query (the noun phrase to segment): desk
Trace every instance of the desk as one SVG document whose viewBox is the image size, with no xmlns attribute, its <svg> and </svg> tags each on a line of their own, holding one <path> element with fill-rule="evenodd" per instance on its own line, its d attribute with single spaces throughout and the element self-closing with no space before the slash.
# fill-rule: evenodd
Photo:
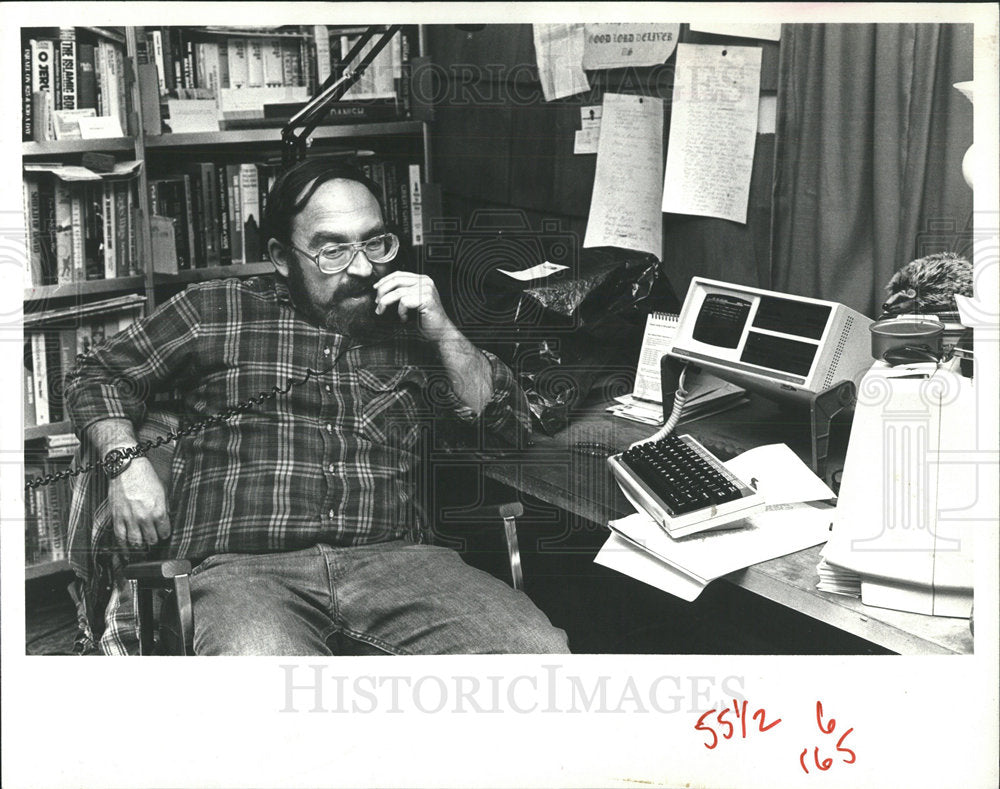
<svg viewBox="0 0 1000 789">
<path fill-rule="evenodd" d="M 821 545 L 752 566 L 725 576 L 723 580 L 846 632 L 900 654 L 972 654 L 973 641 L 967 620 L 928 616 L 865 606 L 859 599 L 817 591 L 817 567 Z M 590 405 L 572 416 L 569 427 L 553 436 L 535 435 L 533 448 L 486 463 L 485 474 L 495 480 L 599 525 L 634 511 L 614 482 L 604 460 L 568 451 L 575 442 L 598 442 L 621 449 L 652 432 L 652 428 L 613 417 L 604 411 L 605 403 Z M 749 405 L 722 415 L 681 426 L 680 431 L 692 434 L 723 459 L 762 444 L 784 441 L 808 462 L 809 435 L 799 418 L 758 397 Z M 833 442 L 831 468 L 836 468 L 837 442 Z"/>
</svg>

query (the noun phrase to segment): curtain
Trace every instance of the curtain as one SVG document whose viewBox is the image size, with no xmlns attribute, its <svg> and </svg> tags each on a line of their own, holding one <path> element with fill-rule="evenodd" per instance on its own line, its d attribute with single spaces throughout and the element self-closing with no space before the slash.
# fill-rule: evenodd
<svg viewBox="0 0 1000 789">
<path fill-rule="evenodd" d="M 772 227 L 771 289 L 837 301 L 869 316 L 879 317 L 888 280 L 903 264 L 930 252 L 964 249 L 968 244 L 973 194 L 961 175 L 961 159 L 972 141 L 972 106 L 952 85 L 972 78 L 973 38 L 971 25 L 905 24 L 864 25 L 783 25 L 780 49 Z"/>
</svg>

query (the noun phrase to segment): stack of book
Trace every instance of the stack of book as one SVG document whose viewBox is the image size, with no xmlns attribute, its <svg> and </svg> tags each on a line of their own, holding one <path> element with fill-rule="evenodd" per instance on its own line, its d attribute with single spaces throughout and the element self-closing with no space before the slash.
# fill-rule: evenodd
<svg viewBox="0 0 1000 789">
<path fill-rule="evenodd" d="M 123 35 L 117 30 L 94 28 L 55 27 L 51 28 L 23 28 L 21 38 L 21 84 L 22 140 L 41 142 L 56 139 L 80 137 L 90 128 L 89 136 L 121 136 L 127 128 L 126 73 Z M 106 118 L 106 121 L 84 121 L 83 132 L 79 122 L 81 118 Z"/>
</svg>

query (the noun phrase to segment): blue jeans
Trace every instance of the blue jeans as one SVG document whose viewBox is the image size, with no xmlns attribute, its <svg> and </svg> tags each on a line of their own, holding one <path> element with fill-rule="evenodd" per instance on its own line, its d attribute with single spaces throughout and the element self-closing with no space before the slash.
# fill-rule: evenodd
<svg viewBox="0 0 1000 789">
<path fill-rule="evenodd" d="M 526 596 L 488 574 L 466 565 L 454 550 L 399 540 L 366 546 L 335 548 L 323 544 L 301 551 L 266 555 L 222 554 L 209 557 L 195 568 L 190 577 L 195 626 L 194 649 L 198 655 L 266 655 L 537 653 L 568 653 L 566 634 L 553 626 Z"/>
</svg>

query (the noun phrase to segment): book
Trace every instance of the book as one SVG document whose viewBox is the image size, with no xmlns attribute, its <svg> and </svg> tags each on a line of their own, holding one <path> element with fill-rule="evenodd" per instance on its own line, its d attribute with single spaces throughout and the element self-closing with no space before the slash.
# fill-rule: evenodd
<svg viewBox="0 0 1000 789">
<path fill-rule="evenodd" d="M 22 38 L 21 61 L 21 98 L 22 120 L 22 141 L 31 141 L 33 137 L 33 112 L 32 95 L 33 91 L 32 82 L 33 56 L 31 41 Z"/>
<path fill-rule="evenodd" d="M 260 215 L 259 182 L 257 165 L 252 163 L 245 163 L 240 165 L 240 188 L 243 235 L 244 262 L 252 263 L 261 261 L 262 250 L 259 223 Z"/>
<path fill-rule="evenodd" d="M 244 239 L 244 231 L 240 182 L 240 166 L 235 164 L 229 164 L 224 167 L 227 181 L 230 217 L 229 217 L 231 232 L 231 260 L 233 264 L 245 263 L 243 237 Z"/>
<path fill-rule="evenodd" d="M 247 40 L 242 38 L 228 38 L 227 43 L 228 67 L 229 83 L 228 88 L 240 88 L 247 87 L 249 83 L 249 65 L 247 61 Z"/>
<path fill-rule="evenodd" d="M 246 43 L 248 68 L 247 87 L 264 87 L 264 48 L 262 40 L 258 38 L 249 38 Z"/>
<path fill-rule="evenodd" d="M 57 284 L 66 284 L 74 281 L 73 208 L 73 194 L 70 185 L 60 179 L 55 179 L 55 236 L 58 265 Z"/>
<path fill-rule="evenodd" d="M 111 279 L 117 277 L 117 250 L 118 236 L 116 224 L 118 217 L 115 207 L 114 190 L 114 183 L 110 181 L 104 181 L 101 185 L 102 209 L 102 227 L 104 274 L 104 279 Z"/>
<path fill-rule="evenodd" d="M 35 426 L 37 422 L 35 403 L 35 389 L 33 373 L 33 363 L 32 344 L 30 339 L 24 342 L 23 347 L 22 385 L 23 397 L 23 423 L 25 427 Z"/>
<path fill-rule="evenodd" d="M 39 425 L 50 424 L 48 377 L 48 368 L 44 333 L 37 332 L 30 335 L 32 358 L 32 367 L 35 409 L 35 423 Z"/>
<path fill-rule="evenodd" d="M 87 280 L 104 279 L 105 275 L 104 259 L 103 194 L 103 184 L 99 182 L 83 184 L 84 200 L 84 221 L 83 225 L 85 268 L 85 276 Z"/>
<path fill-rule="evenodd" d="M 47 39 L 31 39 L 30 44 L 32 55 L 32 97 L 33 137 L 34 141 L 47 141 L 54 137 L 51 127 L 51 116 L 44 113 L 56 108 L 53 98 L 54 91 L 55 51 L 54 41 Z M 38 98 L 38 94 L 45 94 L 46 98 Z"/>
<path fill-rule="evenodd" d="M 95 48 L 93 44 L 84 42 L 77 42 L 77 77 L 78 107 L 82 109 L 97 109 L 97 90 L 95 68 Z"/>
<path fill-rule="evenodd" d="M 423 245 L 423 207 L 422 190 L 423 186 L 419 164 L 410 164 L 408 168 L 409 178 L 409 189 L 412 235 L 411 240 L 414 247 Z"/>
<path fill-rule="evenodd" d="M 61 27 L 59 31 L 58 47 L 59 55 L 58 61 L 60 78 L 60 110 L 74 110 L 78 108 L 77 97 L 77 51 L 76 30 L 72 27 Z"/>
<path fill-rule="evenodd" d="M 41 209 L 38 179 L 25 177 L 22 182 L 23 207 L 25 226 L 25 248 L 27 256 L 27 264 L 25 268 L 25 288 L 45 284 L 41 256 Z"/>
<path fill-rule="evenodd" d="M 227 167 L 221 164 L 214 166 L 216 210 L 218 216 L 219 258 L 219 265 L 230 265 L 233 261 L 232 253 L 231 230 L 230 187 L 227 178 Z"/>
</svg>

